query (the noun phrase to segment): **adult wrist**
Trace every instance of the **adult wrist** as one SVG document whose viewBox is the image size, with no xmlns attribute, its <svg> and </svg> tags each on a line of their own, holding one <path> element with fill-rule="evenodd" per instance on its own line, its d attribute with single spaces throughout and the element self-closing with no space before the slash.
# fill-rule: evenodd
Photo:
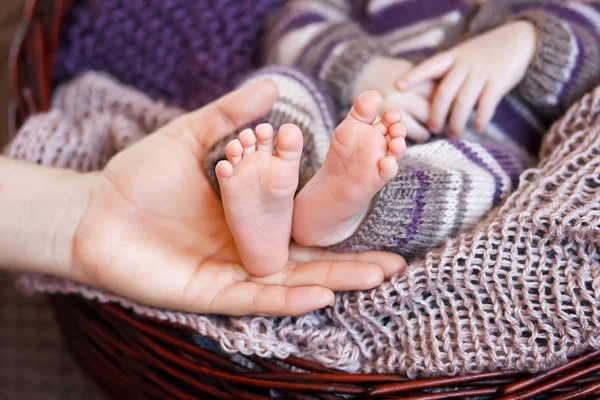
<svg viewBox="0 0 600 400">
<path fill-rule="evenodd" d="M 22 162 L 0 158 L 0 209 L 2 213 L 0 220 L 0 268 L 47 274 L 65 278 L 72 278 L 72 253 L 75 234 L 91 198 L 92 174 L 83 174 L 64 169 L 43 167 Z"/>
</svg>

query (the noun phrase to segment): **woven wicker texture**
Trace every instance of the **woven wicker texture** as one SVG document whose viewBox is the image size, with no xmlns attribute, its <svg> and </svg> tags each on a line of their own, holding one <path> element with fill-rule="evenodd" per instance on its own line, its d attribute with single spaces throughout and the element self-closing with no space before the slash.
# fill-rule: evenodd
<svg viewBox="0 0 600 400">
<path fill-rule="evenodd" d="M 94 400 L 103 398 L 98 389 L 82 372 L 64 346 L 52 309 L 43 296 L 29 297 L 25 296 L 14 287 L 13 277 L 5 273 L 0 273 L 0 399 L 7 400 L 19 399 L 28 400 Z"/>
</svg>

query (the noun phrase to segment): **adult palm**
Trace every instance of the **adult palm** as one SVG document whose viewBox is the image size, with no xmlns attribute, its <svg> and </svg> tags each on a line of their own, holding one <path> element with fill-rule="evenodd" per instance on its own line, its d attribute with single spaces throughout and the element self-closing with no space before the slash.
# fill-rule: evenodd
<svg viewBox="0 0 600 400">
<path fill-rule="evenodd" d="M 338 254 L 292 245 L 288 264 L 279 272 L 264 278 L 251 277 L 244 269 L 227 226 L 222 207 L 201 167 L 204 156 L 213 143 L 242 126 L 267 114 L 277 97 L 277 87 L 267 81 L 252 84 L 230 94 L 201 109 L 181 117 L 114 157 L 103 171 L 87 176 L 90 193 L 90 201 L 76 232 L 73 248 L 73 275 L 77 280 L 107 289 L 145 304 L 200 313 L 283 315 L 297 315 L 332 304 L 335 290 L 367 289 L 378 285 L 382 280 L 405 267 L 402 257 L 390 253 Z"/>
</svg>

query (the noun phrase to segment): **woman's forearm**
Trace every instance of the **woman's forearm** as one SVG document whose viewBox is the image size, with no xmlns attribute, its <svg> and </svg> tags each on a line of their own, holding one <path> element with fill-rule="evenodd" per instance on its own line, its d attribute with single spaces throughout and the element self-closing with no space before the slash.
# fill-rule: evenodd
<svg viewBox="0 0 600 400">
<path fill-rule="evenodd" d="M 71 276 L 71 261 L 74 236 L 81 218 L 85 211 L 90 199 L 90 181 L 87 175 L 63 169 L 43 167 L 14 160 L 0 156 L 0 269 L 10 269 L 22 271 L 44 273 L 67 278 Z"/>
</svg>

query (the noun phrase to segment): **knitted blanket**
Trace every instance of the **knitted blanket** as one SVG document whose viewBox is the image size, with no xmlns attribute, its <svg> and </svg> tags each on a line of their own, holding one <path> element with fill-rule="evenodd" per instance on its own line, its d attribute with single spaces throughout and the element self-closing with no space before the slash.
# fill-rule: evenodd
<svg viewBox="0 0 600 400">
<path fill-rule="evenodd" d="M 233 89 L 240 80 L 259 65 L 257 53 L 266 16 L 279 9 L 285 0 L 77 0 L 63 28 L 57 62 L 55 79 L 61 82 L 67 81 L 88 70 L 102 70 L 148 94 L 189 110 L 197 108 Z"/>
<path fill-rule="evenodd" d="M 574 105 L 549 131 L 542 146 L 539 166 L 522 174 L 516 191 L 484 221 L 463 235 L 448 240 L 421 260 L 411 264 L 406 272 L 370 291 L 339 293 L 334 307 L 298 317 L 280 318 L 249 317 L 233 318 L 176 312 L 147 307 L 93 288 L 44 276 L 26 275 L 19 280 L 22 287 L 32 292 L 76 294 L 99 301 L 117 303 L 143 316 L 150 316 L 193 328 L 198 334 L 214 339 L 226 352 L 282 358 L 293 354 L 327 366 L 353 372 L 388 372 L 417 377 L 473 373 L 496 369 L 534 371 L 552 367 L 577 354 L 600 345 L 600 127 L 597 123 L 600 107 L 600 87 Z M 103 75 L 89 73 L 57 90 L 51 112 L 28 119 L 9 149 L 11 156 L 43 164 L 74 168 L 83 171 L 100 169 L 112 155 L 180 114 L 182 110 L 166 106 Z"/>
</svg>

